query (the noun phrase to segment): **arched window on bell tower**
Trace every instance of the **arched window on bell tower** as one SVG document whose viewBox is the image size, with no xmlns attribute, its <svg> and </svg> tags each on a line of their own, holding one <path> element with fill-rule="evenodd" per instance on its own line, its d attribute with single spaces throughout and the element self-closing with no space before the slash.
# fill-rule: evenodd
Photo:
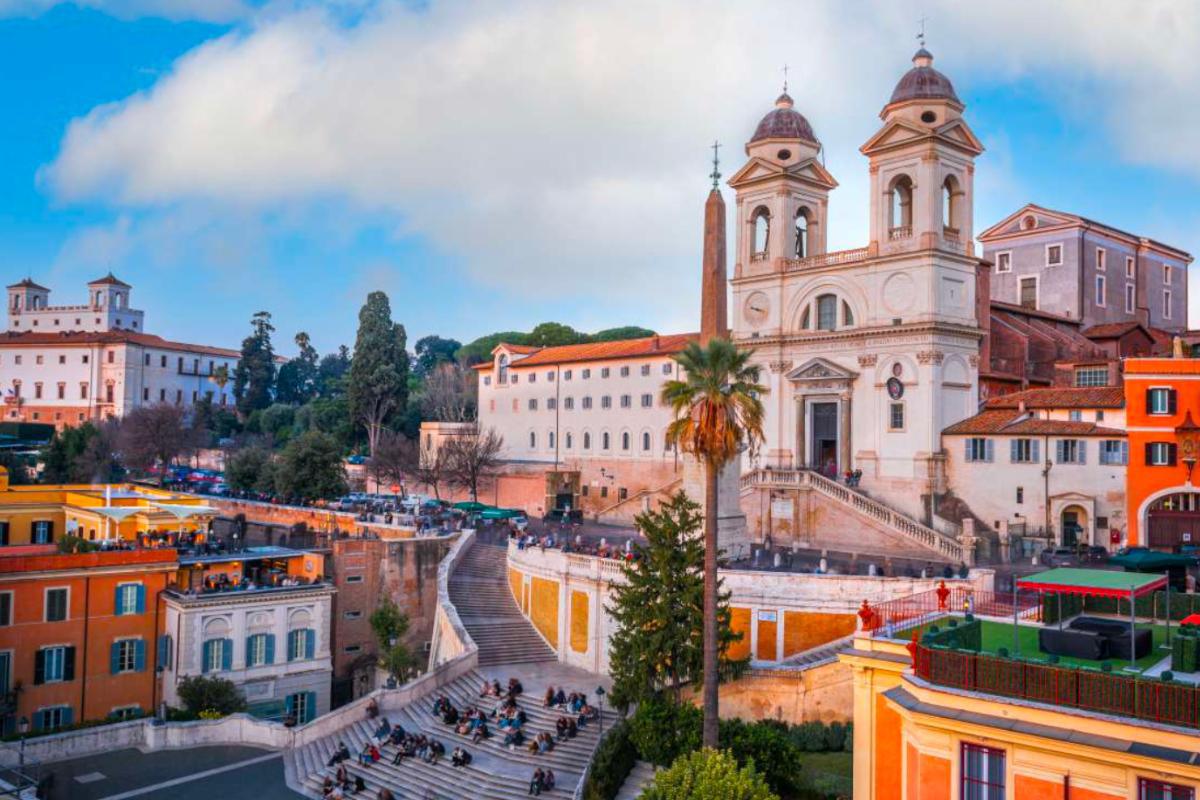
<svg viewBox="0 0 1200 800">
<path fill-rule="evenodd" d="M 894 240 L 908 238 L 912 236 L 913 188 L 911 179 L 906 175 L 900 175 L 893 180 L 889 192 L 889 230 L 890 238 Z"/>
<path fill-rule="evenodd" d="M 963 228 L 963 210 L 962 206 L 964 194 L 957 179 L 952 175 L 945 177 L 942 187 L 942 218 L 944 233 L 958 235 Z"/>
<path fill-rule="evenodd" d="M 810 256 L 810 233 L 811 213 L 807 207 L 801 207 L 796 213 L 795 226 L 794 258 L 802 259 Z"/>
<path fill-rule="evenodd" d="M 498 359 L 498 376 L 497 380 L 498 384 L 507 384 L 508 370 L 508 366 L 509 360 L 507 355 L 501 354 Z"/>
<path fill-rule="evenodd" d="M 766 207 L 760 206 L 754 212 L 752 217 L 753 235 L 753 258 L 765 258 L 769 244 L 770 214 Z"/>
</svg>

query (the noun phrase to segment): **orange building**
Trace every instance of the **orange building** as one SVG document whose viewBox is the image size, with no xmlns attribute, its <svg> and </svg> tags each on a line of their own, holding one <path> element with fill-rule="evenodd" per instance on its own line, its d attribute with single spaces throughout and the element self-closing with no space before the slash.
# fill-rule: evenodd
<svg viewBox="0 0 1200 800">
<path fill-rule="evenodd" d="M 1200 449 L 1200 358 L 1137 358 L 1124 361 L 1125 402 L 1129 448 L 1126 491 L 1128 544 L 1167 549 L 1180 544 L 1200 544 L 1200 494 L 1193 485 L 1200 475 L 1193 475 Z"/>
<path fill-rule="evenodd" d="M 175 578 L 178 567 L 176 550 L 124 550 L 71 554 L 60 554 L 53 544 L 0 547 L 0 690 L 5 698 L 0 714 L 0 727 L 5 735 L 21 729 L 48 730 L 87 720 L 134 716 L 152 711 L 159 699 L 155 676 L 155 662 L 162 615 L 160 593 Z"/>
</svg>

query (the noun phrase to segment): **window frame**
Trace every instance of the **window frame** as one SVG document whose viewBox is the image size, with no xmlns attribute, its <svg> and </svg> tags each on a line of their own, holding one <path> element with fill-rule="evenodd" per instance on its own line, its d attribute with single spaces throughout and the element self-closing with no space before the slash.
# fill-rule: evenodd
<svg viewBox="0 0 1200 800">
<path fill-rule="evenodd" d="M 1012 250 L 996 251 L 996 270 L 997 274 L 1008 274 L 1012 272 Z M 1006 265 L 1001 263 L 1006 261 Z"/>
<path fill-rule="evenodd" d="M 43 588 L 43 622 L 46 623 L 70 621 L 70 610 L 71 590 L 71 586 L 55 586 Z M 61 619 L 50 619 L 50 608 L 49 604 L 50 592 L 65 592 L 65 600 L 63 606 L 63 615 Z"/>
<path fill-rule="evenodd" d="M 1007 796 L 1007 754 L 1005 750 L 973 742 L 961 741 L 959 756 L 960 765 L 959 788 L 961 797 L 973 797 L 982 800 L 1004 800 Z M 984 757 L 981 762 L 983 775 L 973 776 L 968 768 L 970 754 L 978 754 Z M 1000 767 L 997 776 L 991 775 L 990 758 L 999 757 Z M 993 782 L 998 778 L 999 784 Z"/>
<path fill-rule="evenodd" d="M 1030 275 L 1022 275 L 1018 277 L 1017 286 L 1017 305 L 1024 308 L 1030 308 L 1033 310 L 1040 310 L 1040 276 L 1034 274 Z M 1029 281 L 1033 281 L 1033 306 L 1025 306 L 1022 302 L 1023 286 Z"/>
<path fill-rule="evenodd" d="M 1173 387 L 1155 386 L 1146 388 L 1149 396 L 1146 411 L 1147 415 L 1154 416 L 1171 416 L 1173 412 L 1171 410 L 1171 395 L 1173 391 Z M 1166 399 L 1160 411 L 1155 400 L 1159 397 Z"/>
<path fill-rule="evenodd" d="M 892 401 L 888 403 L 887 430 L 890 432 L 902 432 L 906 430 L 907 415 L 904 401 L 899 400 L 897 401 Z M 897 409 L 899 413 L 899 425 L 896 424 L 897 420 Z"/>
<path fill-rule="evenodd" d="M 1096 272 L 1106 272 L 1106 262 L 1107 248 L 1097 246 L 1095 250 L 1095 259 L 1094 264 Z"/>
<path fill-rule="evenodd" d="M 1094 296 L 1094 304 L 1098 307 L 1103 308 L 1107 307 L 1107 284 L 1106 275 L 1102 274 L 1095 275 Z"/>
<path fill-rule="evenodd" d="M 1136 285 L 1133 283 L 1125 283 L 1125 313 L 1130 314 L 1135 313 L 1136 307 Z"/>
<path fill-rule="evenodd" d="M 1172 307 L 1173 293 L 1171 289 L 1163 289 L 1163 302 L 1162 315 L 1163 319 L 1169 320 L 1172 319 Z"/>
<path fill-rule="evenodd" d="M 1065 260 L 1064 245 L 1060 242 L 1058 243 L 1049 243 L 1045 244 L 1045 266 L 1048 267 L 1062 266 Z M 1051 261 L 1051 251 L 1057 247 L 1058 255 L 1058 261 Z"/>
</svg>

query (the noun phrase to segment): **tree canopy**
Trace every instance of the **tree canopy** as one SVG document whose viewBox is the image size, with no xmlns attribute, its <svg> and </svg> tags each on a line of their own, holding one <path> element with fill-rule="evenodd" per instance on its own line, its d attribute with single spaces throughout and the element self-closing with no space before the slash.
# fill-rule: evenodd
<svg viewBox="0 0 1200 800">
<path fill-rule="evenodd" d="M 413 365 L 413 371 L 416 376 L 424 378 L 431 374 L 438 365 L 454 361 L 457 353 L 462 347 L 462 343 L 454 339 L 447 339 L 433 334 L 422 338 L 417 341 L 414 348 L 415 359 Z"/>
<path fill-rule="evenodd" d="M 339 496 L 348 491 L 342 457 L 342 451 L 335 439 L 327 434 L 313 431 L 305 433 L 289 442 L 280 455 L 274 483 L 279 494 L 288 499 L 305 501 Z"/>
<path fill-rule="evenodd" d="M 269 407 L 272 401 L 276 372 L 275 358 L 271 337 L 275 329 L 271 323 L 271 314 L 265 310 L 254 313 L 251 321 L 252 333 L 242 343 L 240 360 L 235 371 L 234 382 L 234 393 L 239 411 L 244 416 L 248 416 L 253 410 Z"/>
<path fill-rule="evenodd" d="M 383 427 L 392 416 L 403 412 L 407 403 L 409 360 L 406 349 L 406 333 L 403 326 L 392 321 L 390 305 L 387 295 L 379 290 L 370 293 L 359 314 L 359 329 L 348 375 L 347 390 L 351 414 L 366 429 L 370 452 L 374 452 Z"/>
<path fill-rule="evenodd" d="M 318 368 L 318 353 L 312 345 L 309 335 L 305 332 L 297 333 L 294 340 L 298 348 L 297 356 L 289 360 L 279 368 L 276 384 L 276 400 L 281 403 L 302 404 L 313 398 L 317 392 Z"/>
</svg>

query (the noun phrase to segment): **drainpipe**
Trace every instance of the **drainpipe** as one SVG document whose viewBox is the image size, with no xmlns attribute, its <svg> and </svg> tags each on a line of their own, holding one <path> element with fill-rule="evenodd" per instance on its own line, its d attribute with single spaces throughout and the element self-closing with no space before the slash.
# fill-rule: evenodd
<svg viewBox="0 0 1200 800">
<path fill-rule="evenodd" d="M 1044 488 L 1045 529 L 1048 536 L 1050 535 L 1051 527 L 1051 516 L 1049 486 L 1050 473 L 1053 465 L 1049 452 L 1049 437 L 1047 434 L 1043 439 L 1045 451 L 1045 465 L 1043 470 Z"/>
<path fill-rule="evenodd" d="M 85 581 L 85 600 L 82 651 L 82 656 L 79 660 L 81 666 L 79 675 L 81 684 L 80 693 L 80 723 L 86 719 L 86 692 L 88 676 L 87 670 L 88 656 L 88 635 L 90 623 L 90 576 L 86 576 Z"/>
</svg>

